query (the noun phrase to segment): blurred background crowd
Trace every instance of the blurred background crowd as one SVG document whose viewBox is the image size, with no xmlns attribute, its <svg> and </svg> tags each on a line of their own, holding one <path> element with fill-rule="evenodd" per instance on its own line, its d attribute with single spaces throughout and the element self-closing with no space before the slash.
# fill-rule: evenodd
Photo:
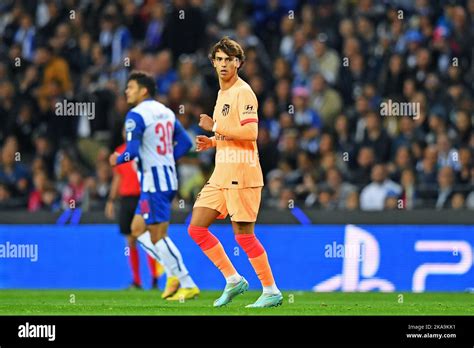
<svg viewBox="0 0 474 348">
<path fill-rule="evenodd" d="M 474 209 L 473 123 L 474 61 L 474 0 L 456 1 L 402 0 L 397 1 L 273 0 L 174 0 L 93 0 L 2 0 L 0 5 L 0 208 L 57 211 L 68 207 L 72 199 L 86 210 L 103 209 L 109 191 L 112 173 L 107 161 L 109 153 L 123 142 L 121 129 L 128 108 L 123 93 L 128 72 L 136 68 L 155 75 L 159 100 L 173 109 L 192 138 L 202 133 L 197 124 L 200 113 L 212 114 L 218 88 L 217 79 L 207 56 L 210 46 L 226 34 L 235 39 L 245 48 L 247 59 L 240 71 L 240 76 L 251 85 L 259 100 L 259 154 L 265 181 L 262 205 L 285 210 L 291 202 L 302 207 L 325 209 L 369 210 L 429 208 L 438 209 Z M 179 164 L 180 187 L 179 198 L 191 204 L 212 171 L 214 152 L 198 153 L 192 151 Z M 65 101 L 94 103 L 95 115 L 58 116 L 55 112 L 56 103 Z M 381 116 L 381 103 L 390 101 L 397 103 L 417 103 L 420 111 L 418 115 Z"/>
</svg>

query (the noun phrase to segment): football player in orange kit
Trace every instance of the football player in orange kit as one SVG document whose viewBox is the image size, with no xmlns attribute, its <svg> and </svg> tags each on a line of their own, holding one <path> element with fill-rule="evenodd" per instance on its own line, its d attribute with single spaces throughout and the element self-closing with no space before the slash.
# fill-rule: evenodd
<svg viewBox="0 0 474 348">
<path fill-rule="evenodd" d="M 216 218 L 224 218 L 229 214 L 232 224 L 236 241 L 246 253 L 263 287 L 263 293 L 256 302 L 247 306 L 258 308 L 282 305 L 283 297 L 276 285 L 265 249 L 253 233 L 259 208 L 263 183 L 263 178 L 258 156 L 257 141 L 258 129 L 257 98 L 249 85 L 238 76 L 238 71 L 246 59 L 244 53 L 239 43 L 225 37 L 213 46 L 209 56 L 218 76 L 220 87 L 212 118 L 201 113 L 199 125 L 203 130 L 216 132 L 214 137 L 196 136 L 197 151 L 203 151 L 216 146 L 216 160 L 214 172 L 199 194 L 194 206 L 188 232 L 191 237 L 222 273 L 226 280 L 226 285 L 223 293 L 214 303 L 215 307 L 225 306 L 236 296 L 246 291 L 250 285 L 235 269 L 219 241 L 208 229 Z"/>
</svg>

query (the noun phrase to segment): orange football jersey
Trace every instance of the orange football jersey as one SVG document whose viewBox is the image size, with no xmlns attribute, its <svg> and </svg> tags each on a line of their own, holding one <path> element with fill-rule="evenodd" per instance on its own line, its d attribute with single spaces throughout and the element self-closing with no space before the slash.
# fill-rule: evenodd
<svg viewBox="0 0 474 348">
<path fill-rule="evenodd" d="M 263 176 L 259 161 L 257 144 L 255 140 L 235 140 L 215 132 L 216 144 L 216 149 L 215 168 L 209 182 L 221 188 L 238 188 L 259 187 L 263 186 Z M 227 128 L 241 127 L 248 123 L 253 122 L 258 123 L 258 102 L 256 97 L 250 86 L 240 78 L 231 87 L 226 90 L 219 90 L 217 99 L 213 114 L 213 120 L 219 124 L 223 125 Z"/>
</svg>

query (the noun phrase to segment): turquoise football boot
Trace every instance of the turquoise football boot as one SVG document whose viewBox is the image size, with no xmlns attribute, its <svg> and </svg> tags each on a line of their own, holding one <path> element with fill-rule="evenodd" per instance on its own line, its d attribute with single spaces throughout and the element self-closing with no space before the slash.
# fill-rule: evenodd
<svg viewBox="0 0 474 348">
<path fill-rule="evenodd" d="M 242 278 L 239 282 L 234 284 L 230 283 L 226 284 L 225 288 L 222 294 L 218 299 L 214 301 L 214 307 L 220 307 L 224 306 L 232 301 L 232 299 L 238 295 L 243 293 L 248 290 L 249 286 L 248 282 L 247 281 L 243 276 Z"/>
<path fill-rule="evenodd" d="M 276 307 L 282 305 L 283 301 L 283 297 L 281 293 L 275 294 L 267 294 L 263 293 L 257 300 L 255 303 L 247 305 L 246 308 L 261 308 Z"/>
</svg>

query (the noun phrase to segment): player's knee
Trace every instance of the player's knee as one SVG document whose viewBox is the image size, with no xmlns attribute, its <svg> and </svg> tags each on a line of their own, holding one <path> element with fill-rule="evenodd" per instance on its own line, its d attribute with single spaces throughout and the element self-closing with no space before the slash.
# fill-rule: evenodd
<svg viewBox="0 0 474 348">
<path fill-rule="evenodd" d="M 198 240 L 201 235 L 202 235 L 202 231 L 199 230 L 202 228 L 190 224 L 187 229 L 188 233 L 189 236 L 196 242 L 197 238 Z"/>
<path fill-rule="evenodd" d="M 157 243 L 162 239 L 164 238 L 160 235 L 155 235 L 157 236 L 151 236 L 151 238 L 150 238 L 152 243 L 155 244 Z"/>
<path fill-rule="evenodd" d="M 142 228 L 140 226 L 134 225 L 132 223 L 131 230 L 131 236 L 135 239 L 136 239 L 144 232 Z"/>
<path fill-rule="evenodd" d="M 259 256 L 265 252 L 265 251 L 262 245 L 259 240 L 258 240 L 254 234 L 238 234 L 234 236 L 236 241 L 239 244 L 246 253 L 249 258 L 254 258 Z"/>
<path fill-rule="evenodd" d="M 213 234 L 209 232 L 208 228 L 204 227 L 195 226 L 190 224 L 188 227 L 188 233 L 193 240 L 202 248 L 200 249 L 206 250 L 211 248 L 216 245 L 219 241 L 217 239 Z"/>
</svg>

